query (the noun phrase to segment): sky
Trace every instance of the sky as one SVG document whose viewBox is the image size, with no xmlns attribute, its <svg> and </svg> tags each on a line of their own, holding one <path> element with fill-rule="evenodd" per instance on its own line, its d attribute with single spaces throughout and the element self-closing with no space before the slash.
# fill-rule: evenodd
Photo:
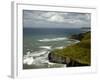
<svg viewBox="0 0 100 80">
<path fill-rule="evenodd" d="M 86 27 L 90 27 L 91 21 L 91 14 L 89 13 L 82 13 L 68 12 L 56 12 L 44 11 L 40 11 L 36 10 L 38 11 L 32 10 L 23 10 L 23 24 L 24 28 L 77 28 Z"/>
</svg>

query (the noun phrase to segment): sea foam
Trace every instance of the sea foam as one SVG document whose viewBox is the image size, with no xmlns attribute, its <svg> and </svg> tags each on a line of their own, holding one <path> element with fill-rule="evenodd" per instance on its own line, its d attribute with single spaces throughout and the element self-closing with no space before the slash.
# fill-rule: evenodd
<svg viewBox="0 0 100 80">
<path fill-rule="evenodd" d="M 57 38 L 45 38 L 37 41 L 43 42 L 47 42 L 58 41 L 66 40 L 68 38 L 64 37 L 61 37 Z"/>
<path fill-rule="evenodd" d="M 23 63 L 29 65 L 36 64 L 34 65 L 39 65 L 47 62 L 44 62 L 48 59 L 47 58 L 49 51 L 45 50 L 39 50 L 41 51 L 29 52 L 29 50 L 25 56 L 24 54 L 24 58 Z"/>
<path fill-rule="evenodd" d="M 28 51 L 26 55 L 24 55 L 24 59 L 26 57 L 38 57 L 47 53 L 49 53 L 49 51 L 47 50 L 42 50 L 38 51 L 32 52 L 29 53 Z"/>
<path fill-rule="evenodd" d="M 40 46 L 39 48 L 48 49 L 46 50 L 51 50 L 51 46 Z"/>
<path fill-rule="evenodd" d="M 28 57 L 24 59 L 24 64 L 31 65 L 34 61 L 32 57 Z"/>
</svg>

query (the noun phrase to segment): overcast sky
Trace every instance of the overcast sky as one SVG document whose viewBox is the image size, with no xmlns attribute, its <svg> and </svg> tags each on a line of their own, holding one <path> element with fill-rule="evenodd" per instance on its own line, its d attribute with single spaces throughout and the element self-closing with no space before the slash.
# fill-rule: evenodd
<svg viewBox="0 0 100 80">
<path fill-rule="evenodd" d="M 88 13 L 81 13 L 67 12 L 57 12 L 43 11 L 26 10 L 23 10 L 23 23 L 24 27 L 29 28 L 77 28 L 86 27 L 90 27 L 91 19 L 91 15 Z"/>
</svg>

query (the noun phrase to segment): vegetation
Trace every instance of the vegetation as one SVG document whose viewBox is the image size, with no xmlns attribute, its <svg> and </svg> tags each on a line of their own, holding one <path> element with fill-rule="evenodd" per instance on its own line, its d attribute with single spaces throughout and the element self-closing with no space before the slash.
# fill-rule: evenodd
<svg viewBox="0 0 100 80">
<path fill-rule="evenodd" d="M 79 33 L 79 35 L 71 36 L 74 37 L 76 39 L 77 38 L 78 40 L 78 36 L 80 41 L 80 42 L 69 46 L 62 49 L 57 49 L 51 52 L 51 54 L 55 55 L 57 57 L 58 56 L 59 58 L 59 56 L 63 58 L 67 58 L 68 57 L 72 60 L 76 61 L 81 64 L 85 64 L 90 65 L 91 61 L 91 49 L 90 51 L 91 47 L 91 36 L 90 32 L 86 32 L 86 33 L 81 34 L 81 38 Z"/>
</svg>

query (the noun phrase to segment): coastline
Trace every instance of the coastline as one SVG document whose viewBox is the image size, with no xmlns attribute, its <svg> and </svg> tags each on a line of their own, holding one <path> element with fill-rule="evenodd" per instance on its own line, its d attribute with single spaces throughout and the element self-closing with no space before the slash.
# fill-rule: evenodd
<svg viewBox="0 0 100 80">
<path fill-rule="evenodd" d="M 90 66 L 91 62 L 90 57 L 91 59 L 90 54 L 91 56 L 90 51 L 90 47 L 91 49 L 90 44 L 90 42 L 91 38 L 90 40 L 91 35 L 89 34 L 91 33 L 89 30 L 88 32 L 82 33 L 75 35 L 73 35 L 68 38 L 73 39 L 79 40 L 79 42 L 66 47 L 62 49 L 55 49 L 55 50 L 50 52 L 48 56 L 49 61 L 53 63 L 54 63 L 66 64 L 66 67 L 70 67 L 85 66 Z"/>
</svg>

